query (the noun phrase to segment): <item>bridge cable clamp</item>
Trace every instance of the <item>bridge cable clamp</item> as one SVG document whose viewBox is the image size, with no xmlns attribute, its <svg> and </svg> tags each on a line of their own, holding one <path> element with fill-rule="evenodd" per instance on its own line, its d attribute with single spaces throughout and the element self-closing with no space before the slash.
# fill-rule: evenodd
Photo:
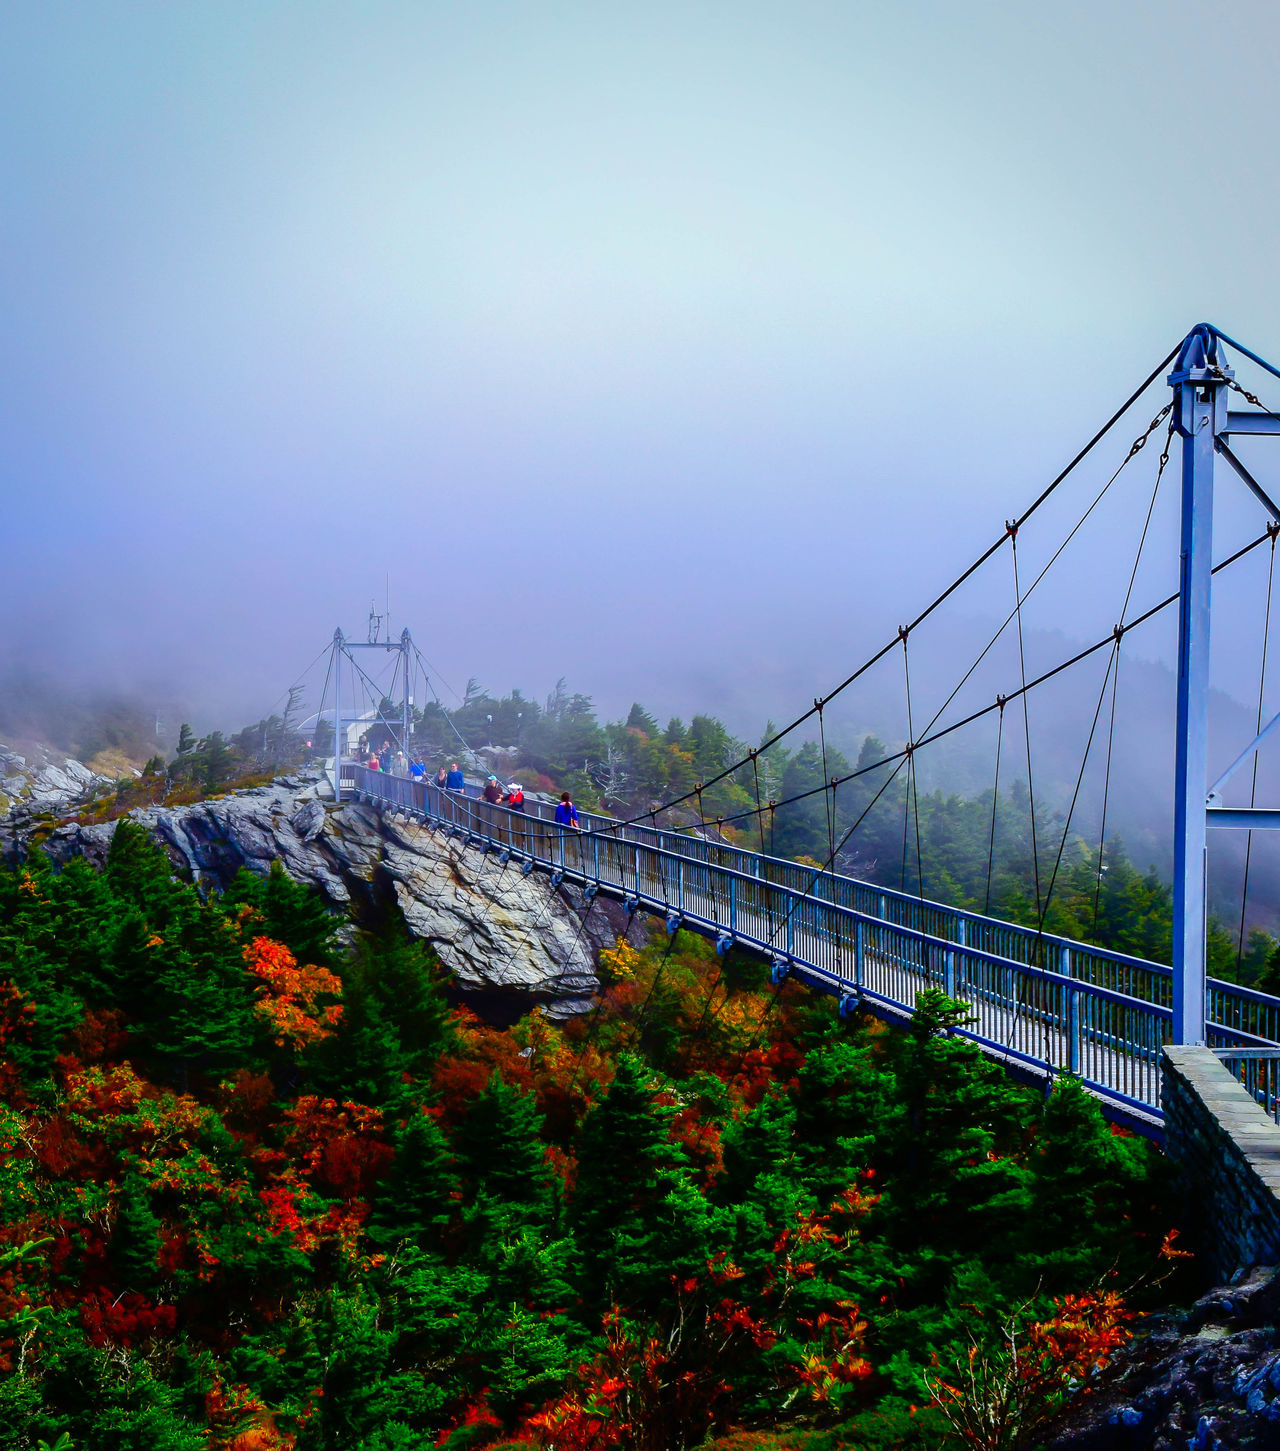
<svg viewBox="0 0 1280 1451">
<path fill-rule="evenodd" d="M 862 999 L 860 992 L 841 994 L 838 1005 L 838 1014 L 841 1019 L 848 1018 L 861 1009 Z"/>
</svg>

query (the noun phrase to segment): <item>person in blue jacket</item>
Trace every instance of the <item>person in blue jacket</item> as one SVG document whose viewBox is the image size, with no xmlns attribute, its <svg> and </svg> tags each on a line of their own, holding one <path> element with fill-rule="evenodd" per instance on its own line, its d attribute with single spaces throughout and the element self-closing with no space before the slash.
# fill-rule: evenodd
<svg viewBox="0 0 1280 1451">
<path fill-rule="evenodd" d="M 465 777 L 456 761 L 451 764 L 447 774 L 445 785 L 448 790 L 462 793 L 465 789 Z"/>
<path fill-rule="evenodd" d="M 409 773 L 413 780 L 419 782 L 423 781 L 425 777 L 425 767 L 422 761 L 416 760 L 411 763 L 409 769 Z"/>
<path fill-rule="evenodd" d="M 555 813 L 555 821 L 562 825 L 571 826 L 576 829 L 581 829 L 577 811 L 568 792 L 563 792 Z"/>
</svg>

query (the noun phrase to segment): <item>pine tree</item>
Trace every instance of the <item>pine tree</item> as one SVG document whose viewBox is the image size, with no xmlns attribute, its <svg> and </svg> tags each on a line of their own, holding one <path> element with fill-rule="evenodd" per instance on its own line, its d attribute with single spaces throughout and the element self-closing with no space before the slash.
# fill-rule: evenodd
<svg viewBox="0 0 1280 1451">
<path fill-rule="evenodd" d="M 264 935 L 287 946 L 300 963 L 332 968 L 335 964 L 334 936 L 342 920 L 327 910 L 319 894 L 313 887 L 294 882 L 278 859 L 273 861 L 267 874 L 263 876 L 243 868 L 236 874 L 222 900 L 224 909 L 233 913 L 241 907 L 249 907 L 255 915 L 250 935 Z"/>
<path fill-rule="evenodd" d="M 201 743 L 201 752 L 203 759 L 203 782 L 206 790 L 213 791 L 229 780 L 234 772 L 236 764 L 235 754 L 223 736 L 221 731 L 215 731 Z"/>
<path fill-rule="evenodd" d="M 799 1174 L 822 1206 L 855 1181 L 859 1172 L 886 1158 L 902 1129 L 903 1109 L 893 1075 L 885 1072 L 869 1047 L 838 1039 L 811 1052 L 800 1074 L 796 1106 L 796 1155 Z"/>
<path fill-rule="evenodd" d="M 363 937 L 343 970 L 343 1012 L 338 1031 L 317 1048 L 313 1070 L 319 1083 L 334 1094 L 381 1106 L 408 1103 L 418 1094 L 413 1084 L 427 1081 L 437 1057 L 449 1041 L 448 1006 L 436 975 L 435 957 L 425 945 L 412 941 L 401 925 L 379 937 Z"/>
<path fill-rule="evenodd" d="M 149 1293 L 155 1288 L 158 1274 L 157 1266 L 160 1249 L 160 1222 L 152 1211 L 145 1185 L 136 1173 L 125 1180 L 117 1206 L 117 1211 L 110 1242 L 110 1258 L 123 1288 L 141 1293 Z"/>
<path fill-rule="evenodd" d="M 195 893 L 175 880 L 174 869 L 163 852 L 149 837 L 144 827 L 125 816 L 117 821 L 108 852 L 104 877 L 114 897 L 139 907 L 156 930 L 164 930 L 175 916 L 185 917 L 189 914 Z"/>
<path fill-rule="evenodd" d="M 429 1252 L 440 1252 L 449 1227 L 456 1214 L 459 1183 L 449 1142 L 439 1125 L 427 1112 L 413 1111 L 396 1138 L 394 1162 L 383 1183 L 371 1221 L 370 1235 L 376 1242 L 389 1245 L 406 1240 Z"/>
<path fill-rule="evenodd" d="M 552 1183 L 541 1140 L 542 1121 L 534 1097 L 509 1086 L 495 1073 L 466 1115 L 458 1137 L 457 1156 L 474 1201 L 485 1211 L 494 1206 L 502 1208 L 504 1222 L 543 1224 L 550 1220 L 552 1208 Z"/>
<path fill-rule="evenodd" d="M 605 1097 L 586 1115 L 578 1155 L 579 1171 L 571 1218 L 581 1257 L 579 1269 L 584 1301 L 599 1306 L 613 1300 L 634 1308 L 663 1302 L 673 1277 L 704 1273 L 711 1242 L 712 1212 L 690 1178 L 683 1150 L 669 1140 L 669 1124 L 675 1108 L 658 1104 L 647 1066 L 636 1055 L 625 1053 L 619 1056 L 615 1077 Z"/>
</svg>

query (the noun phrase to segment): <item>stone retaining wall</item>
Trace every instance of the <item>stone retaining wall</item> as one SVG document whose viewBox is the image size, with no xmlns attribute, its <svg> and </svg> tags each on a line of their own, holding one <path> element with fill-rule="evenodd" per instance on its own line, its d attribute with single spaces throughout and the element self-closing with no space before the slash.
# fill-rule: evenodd
<svg viewBox="0 0 1280 1451">
<path fill-rule="evenodd" d="M 1280 1128 L 1210 1050 L 1204 1047 L 1173 1046 L 1164 1049 L 1163 1104 L 1166 1122 L 1166 1152 L 1179 1169 L 1186 1195 L 1188 1228 L 1194 1238 L 1204 1273 L 1220 1284 L 1252 1265 L 1280 1265 Z"/>
</svg>

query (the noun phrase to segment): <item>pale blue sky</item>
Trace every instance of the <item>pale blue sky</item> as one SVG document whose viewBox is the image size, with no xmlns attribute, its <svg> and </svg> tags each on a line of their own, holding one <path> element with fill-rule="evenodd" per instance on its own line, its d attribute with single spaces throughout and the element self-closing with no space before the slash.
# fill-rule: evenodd
<svg viewBox="0 0 1280 1451">
<path fill-rule="evenodd" d="M 1280 356 L 1280 302 L 1275 285 L 1278 12 L 1268 4 L 661 4 L 0 4 L 0 486 L 3 490 L 5 644 L 118 679 L 170 680 L 211 720 L 232 723 L 261 711 L 340 623 L 355 633 L 390 572 L 396 628 L 407 622 L 448 677 L 541 692 L 560 673 L 616 711 L 638 694 L 662 712 L 723 705 L 741 726 L 828 686 L 1000 529 L 1186 329 L 1203 317 Z M 1106 583 L 1106 552 L 1083 560 Z"/>
</svg>

